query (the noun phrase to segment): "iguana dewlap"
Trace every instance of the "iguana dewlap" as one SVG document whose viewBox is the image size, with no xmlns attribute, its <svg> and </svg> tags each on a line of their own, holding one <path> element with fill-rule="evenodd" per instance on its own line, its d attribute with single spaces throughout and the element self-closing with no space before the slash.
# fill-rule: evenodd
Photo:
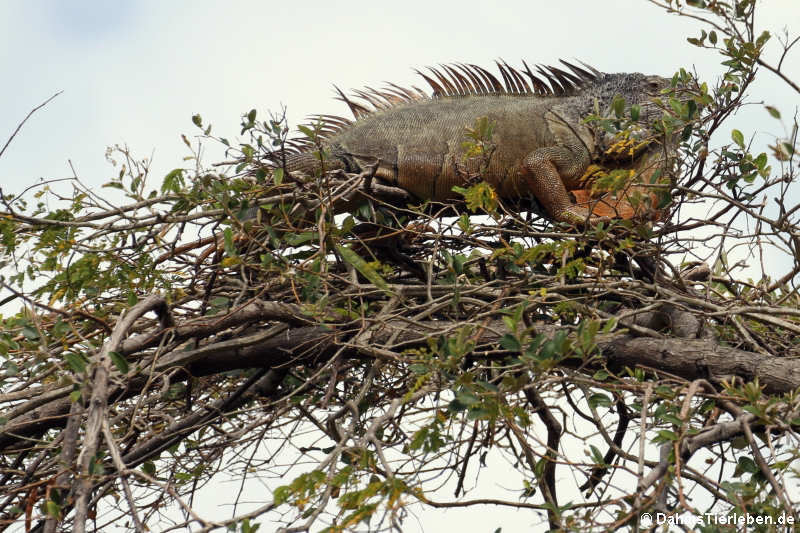
<svg viewBox="0 0 800 533">
<path fill-rule="evenodd" d="M 376 173 L 378 179 L 408 191 L 421 200 L 445 201 L 459 197 L 452 190 L 454 186 L 464 186 L 474 179 L 483 179 L 492 185 L 501 198 L 512 199 L 534 195 L 552 219 L 572 224 L 600 221 L 603 215 L 573 202 L 568 191 L 586 189 L 580 181 L 593 159 L 604 152 L 599 135 L 582 120 L 596 109 L 608 114 L 614 96 L 623 95 L 627 106 L 639 105 L 642 122 L 646 124 L 661 113 L 651 102 L 670 82 L 664 78 L 639 74 L 604 74 L 591 68 L 587 70 L 565 63 L 572 72 L 553 67 L 537 70 L 549 83 L 532 73 L 526 63 L 524 72 L 498 63 L 504 82 L 476 65 L 441 66 L 446 74 L 431 68 L 435 80 L 423 74 L 434 90 L 433 96 L 395 86 L 382 90 L 357 91 L 357 95 L 371 105 L 364 105 L 339 93 L 356 116 L 354 121 L 339 117 L 321 116 L 323 145 L 329 154 L 326 169 L 339 168 L 354 172 L 369 164 L 379 163 Z M 488 117 L 493 130 L 488 161 L 482 156 L 465 157 L 465 133 L 480 117 Z M 310 172 L 320 166 L 314 143 L 294 140 L 294 152 L 286 155 L 286 170 Z M 625 219 L 616 205 L 610 212 Z"/>
</svg>

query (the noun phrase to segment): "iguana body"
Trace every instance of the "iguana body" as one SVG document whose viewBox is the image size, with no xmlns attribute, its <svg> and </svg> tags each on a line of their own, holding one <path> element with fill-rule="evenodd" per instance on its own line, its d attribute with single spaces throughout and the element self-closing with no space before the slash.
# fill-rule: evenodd
<svg viewBox="0 0 800 533">
<path fill-rule="evenodd" d="M 533 195 L 554 220 L 569 223 L 595 222 L 600 219 L 586 207 L 574 204 L 567 191 L 586 188 L 581 180 L 593 160 L 604 152 L 603 140 L 583 119 L 597 109 L 606 114 L 615 95 L 624 96 L 627 105 L 639 104 L 643 121 L 651 120 L 656 111 L 650 100 L 669 84 L 664 78 L 639 74 L 606 74 L 569 65 L 572 73 L 548 66 L 549 72 L 538 69 L 550 82 L 548 86 L 526 66 L 527 81 L 518 70 L 499 64 L 505 83 L 501 83 L 487 71 L 476 66 L 445 66 L 448 77 L 431 68 L 439 82 L 423 74 L 434 90 L 433 97 L 394 86 L 383 91 L 358 92 L 359 96 L 370 103 L 370 108 L 341 95 L 356 116 L 355 122 L 339 117 L 322 116 L 324 145 L 330 156 L 325 167 L 357 171 L 366 165 L 378 163 L 376 177 L 389 184 L 405 189 L 421 200 L 443 201 L 459 197 L 452 190 L 454 186 L 464 186 L 478 176 L 492 185 L 501 198 L 512 199 Z M 481 117 L 488 117 L 493 130 L 490 142 L 492 149 L 485 157 L 465 157 L 465 131 Z M 311 144 L 295 144 L 298 152 L 286 157 L 287 170 L 308 172 L 320 166 Z"/>
</svg>

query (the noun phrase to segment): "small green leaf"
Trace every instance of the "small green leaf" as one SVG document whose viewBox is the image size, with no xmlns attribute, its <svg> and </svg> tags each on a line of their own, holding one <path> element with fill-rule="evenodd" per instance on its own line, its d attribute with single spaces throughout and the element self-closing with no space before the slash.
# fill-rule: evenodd
<svg viewBox="0 0 800 533">
<path fill-rule="evenodd" d="M 593 460 L 599 465 L 604 465 L 605 461 L 604 457 L 600 450 L 594 445 L 590 445 Z"/>
<path fill-rule="evenodd" d="M 597 393 L 590 396 L 588 400 L 589 404 L 593 407 L 601 406 L 604 407 L 608 407 L 612 405 L 612 400 L 606 395 Z"/>
<path fill-rule="evenodd" d="M 284 172 L 283 168 L 276 168 L 273 173 L 273 180 L 276 186 L 277 185 L 281 185 L 282 182 L 284 177 Z"/>
<path fill-rule="evenodd" d="M 155 476 L 156 474 L 156 469 L 154 463 L 151 461 L 146 461 L 146 462 L 142 464 L 142 471 L 151 476 Z"/>
<path fill-rule="evenodd" d="M 294 246 L 299 246 L 305 243 L 316 240 L 320 237 L 317 232 L 304 232 L 297 234 L 290 234 L 285 237 L 287 244 Z"/>
<path fill-rule="evenodd" d="M 391 294 L 391 291 L 387 283 L 374 268 L 356 253 L 352 250 L 343 246 L 337 244 L 336 249 L 343 259 L 352 266 L 366 278 L 376 286 L 386 292 Z"/>
<path fill-rule="evenodd" d="M 234 246 L 233 235 L 231 228 L 225 228 L 223 233 L 224 239 L 224 246 L 226 254 L 230 257 L 235 257 L 238 255 Z"/>
<path fill-rule="evenodd" d="M 767 154 L 762 152 L 763 153 L 759 154 L 754 161 L 754 163 L 757 167 L 759 170 L 763 170 L 765 167 L 768 161 Z"/>
<path fill-rule="evenodd" d="M 780 119 L 781 117 L 779 110 L 774 107 L 766 105 L 765 107 L 769 113 L 773 118 Z"/>
<path fill-rule="evenodd" d="M 480 402 L 479 397 L 469 391 L 465 389 L 460 389 L 456 395 L 456 399 L 462 404 L 468 406 L 474 405 Z"/>
<path fill-rule="evenodd" d="M 183 178 L 183 169 L 176 168 L 169 172 L 164 178 L 161 187 L 161 193 L 173 192 L 177 193 L 180 191 L 184 183 Z"/>
<path fill-rule="evenodd" d="M 93 458 L 91 460 L 89 464 L 89 475 L 101 475 L 105 472 L 102 461 L 102 456 L 101 452 L 97 452 L 99 453 Z"/>
<path fill-rule="evenodd" d="M 683 117 L 684 115 L 684 107 L 682 103 L 678 99 L 674 98 L 669 98 L 669 104 L 674 113 L 678 116 Z"/>
<path fill-rule="evenodd" d="M 639 105 L 637 104 L 633 104 L 635 105 L 632 105 L 630 110 L 631 118 L 634 121 L 638 121 L 638 120 L 640 116 L 641 109 Z"/>
<path fill-rule="evenodd" d="M 61 509 L 57 503 L 52 500 L 48 499 L 45 503 L 44 508 L 45 514 L 50 517 L 58 519 L 60 517 Z"/>
<path fill-rule="evenodd" d="M 430 369 L 427 365 L 415 363 L 408 366 L 409 370 L 415 374 L 419 375 L 423 375 L 429 373 Z"/>
<path fill-rule="evenodd" d="M 663 441 L 677 441 L 679 438 L 675 432 L 667 430 L 662 430 L 658 432 L 658 437 Z"/>
<path fill-rule="evenodd" d="M 126 359 L 122 355 L 115 351 L 111 351 L 108 355 L 112 362 L 119 371 L 123 374 L 127 374 L 129 370 L 129 365 Z"/>
<path fill-rule="evenodd" d="M 511 334 L 506 334 L 501 338 L 500 343 L 504 349 L 512 351 L 517 352 L 521 351 L 522 347 L 517 337 Z"/>
<path fill-rule="evenodd" d="M 38 332 L 34 327 L 30 326 L 24 326 L 22 329 L 22 333 L 24 337 L 28 340 L 33 341 L 37 340 L 41 337 Z"/>
<path fill-rule="evenodd" d="M 226 307 L 229 303 L 229 299 L 228 298 L 223 296 L 219 296 L 214 298 L 209 302 L 213 307 L 218 308 Z"/>
<path fill-rule="evenodd" d="M 466 233 L 469 233 L 470 227 L 470 221 L 469 216 L 465 213 L 463 213 L 460 217 L 458 221 L 458 225 L 461 230 Z"/>
<path fill-rule="evenodd" d="M 497 193 L 489 183 L 482 181 L 472 186 L 467 188 L 455 186 L 451 189 L 455 192 L 464 196 L 467 206 L 470 211 L 475 212 L 481 209 L 489 213 L 496 212 L 498 205 Z"/>
<path fill-rule="evenodd" d="M 312 139 L 316 137 L 315 133 L 313 129 L 305 125 L 298 125 L 297 127 L 299 131 L 309 138 Z"/>
<path fill-rule="evenodd" d="M 69 366 L 74 372 L 79 374 L 85 372 L 86 367 L 86 363 L 81 355 L 71 352 L 69 352 L 64 355 L 64 358 Z"/>
<path fill-rule="evenodd" d="M 731 136 L 733 140 L 740 148 L 744 149 L 744 137 L 742 133 L 742 132 L 737 129 L 734 129 L 731 134 Z"/>
<path fill-rule="evenodd" d="M 601 330 L 601 333 L 606 334 L 612 332 L 616 328 L 617 324 L 617 320 L 614 316 L 607 321 Z"/>
<path fill-rule="evenodd" d="M 759 471 L 759 469 L 755 462 L 751 458 L 744 456 L 738 457 L 738 462 L 734 474 L 735 477 L 739 477 L 744 473 L 754 474 Z"/>
<path fill-rule="evenodd" d="M 621 95 L 616 95 L 613 100 L 611 106 L 612 110 L 617 118 L 621 118 L 623 116 L 625 107 L 625 100 Z"/>
<path fill-rule="evenodd" d="M 192 116 L 192 121 L 198 128 L 202 127 L 202 120 L 201 115 L 197 114 L 196 114 Z"/>
</svg>

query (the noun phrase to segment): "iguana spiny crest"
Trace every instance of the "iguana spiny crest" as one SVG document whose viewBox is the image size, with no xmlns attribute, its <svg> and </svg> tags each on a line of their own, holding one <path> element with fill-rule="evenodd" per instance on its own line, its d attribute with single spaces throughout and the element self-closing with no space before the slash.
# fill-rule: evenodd
<svg viewBox="0 0 800 533">
<path fill-rule="evenodd" d="M 339 98 L 349 106 L 356 120 L 331 115 L 317 115 L 323 145 L 331 157 L 325 168 L 357 172 L 363 165 L 378 163 L 376 178 L 408 191 L 421 200 L 445 201 L 456 198 L 453 186 L 463 186 L 479 176 L 493 186 L 501 198 L 512 199 L 533 195 L 553 220 L 575 224 L 602 220 L 597 210 L 574 204 L 568 191 L 586 188 L 582 179 L 593 161 L 604 155 L 609 140 L 584 122 L 584 118 L 597 110 L 603 116 L 611 116 L 611 106 L 616 96 L 623 96 L 627 106 L 639 105 L 641 123 L 648 125 L 662 113 L 652 100 L 670 85 L 666 78 L 635 73 L 606 74 L 586 65 L 581 67 L 562 61 L 569 71 L 556 67 L 537 67 L 536 75 L 524 61 L 524 70 L 514 69 L 504 62 L 497 62 L 503 82 L 487 70 L 472 64 L 452 64 L 428 69 L 429 73 L 418 72 L 434 90 L 430 96 L 416 86 L 410 89 L 391 84 L 380 90 L 368 88 L 348 97 L 337 88 Z M 276 162 L 285 160 L 288 171 L 312 172 L 320 166 L 314 142 L 306 138 L 288 140 L 286 152 L 274 157 Z M 480 117 L 487 117 L 493 127 L 491 141 L 493 149 L 487 161 L 465 155 L 465 133 Z M 649 158 L 646 163 L 650 168 L 658 165 Z"/>
</svg>

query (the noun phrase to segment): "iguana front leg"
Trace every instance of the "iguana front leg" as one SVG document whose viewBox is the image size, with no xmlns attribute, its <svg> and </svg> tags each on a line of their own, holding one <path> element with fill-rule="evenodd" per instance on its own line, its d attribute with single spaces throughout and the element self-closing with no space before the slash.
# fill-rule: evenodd
<svg viewBox="0 0 800 533">
<path fill-rule="evenodd" d="M 592 216 L 588 209 L 573 204 L 564 182 L 575 184 L 589 166 L 591 160 L 588 152 L 583 145 L 566 144 L 557 146 L 538 148 L 528 155 L 523 162 L 523 175 L 531 191 L 545 210 L 554 220 L 571 224 L 582 225 L 588 220 L 589 224 L 595 224 L 602 221 L 609 221 L 607 217 Z"/>
</svg>

